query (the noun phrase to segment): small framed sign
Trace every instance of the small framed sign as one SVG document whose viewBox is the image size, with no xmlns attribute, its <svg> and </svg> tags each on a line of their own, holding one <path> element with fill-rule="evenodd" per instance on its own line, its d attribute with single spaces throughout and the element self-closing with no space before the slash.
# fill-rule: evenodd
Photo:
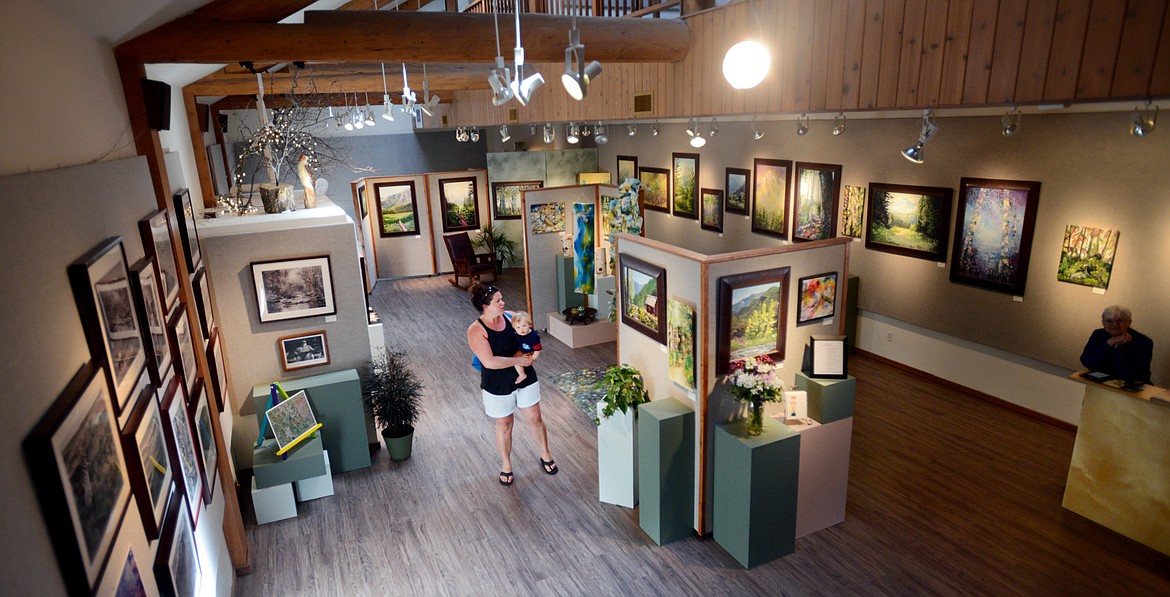
<svg viewBox="0 0 1170 597">
<path fill-rule="evenodd" d="M 805 374 L 812 378 L 843 379 L 847 378 L 846 336 L 810 336 L 809 353 L 806 365 L 803 369 Z"/>
</svg>

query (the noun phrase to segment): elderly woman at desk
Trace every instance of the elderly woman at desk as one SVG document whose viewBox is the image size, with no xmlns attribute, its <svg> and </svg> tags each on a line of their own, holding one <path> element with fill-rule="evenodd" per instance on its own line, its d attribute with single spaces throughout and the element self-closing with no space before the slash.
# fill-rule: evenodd
<svg viewBox="0 0 1170 597">
<path fill-rule="evenodd" d="M 1106 373 L 1116 378 L 1130 382 L 1151 383 L 1151 366 L 1153 343 L 1150 338 L 1130 328 L 1132 321 L 1132 313 L 1128 308 L 1118 305 L 1111 305 L 1102 312 L 1102 328 L 1095 330 L 1085 346 L 1080 359 L 1083 366 L 1090 370 Z"/>
</svg>

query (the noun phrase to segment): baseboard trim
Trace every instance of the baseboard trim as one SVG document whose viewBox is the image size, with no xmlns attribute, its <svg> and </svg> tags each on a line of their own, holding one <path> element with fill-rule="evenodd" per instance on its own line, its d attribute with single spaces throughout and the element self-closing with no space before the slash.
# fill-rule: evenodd
<svg viewBox="0 0 1170 597">
<path fill-rule="evenodd" d="M 986 393 L 968 387 L 902 363 L 857 347 L 854 348 L 855 352 L 859 355 L 899 369 L 938 384 L 1018 413 L 1065 430 L 1076 432 L 1077 426 Z"/>
</svg>

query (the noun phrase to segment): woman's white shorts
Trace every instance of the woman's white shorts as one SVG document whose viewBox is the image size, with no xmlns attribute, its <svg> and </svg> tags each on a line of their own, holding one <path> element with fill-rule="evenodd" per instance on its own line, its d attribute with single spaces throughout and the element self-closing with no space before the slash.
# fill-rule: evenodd
<svg viewBox="0 0 1170 597">
<path fill-rule="evenodd" d="M 503 418 L 511 415 L 519 408 L 528 408 L 540 402 L 539 382 L 518 389 L 507 395 L 497 395 L 481 390 L 485 411 L 487 415 L 493 418 Z"/>
</svg>

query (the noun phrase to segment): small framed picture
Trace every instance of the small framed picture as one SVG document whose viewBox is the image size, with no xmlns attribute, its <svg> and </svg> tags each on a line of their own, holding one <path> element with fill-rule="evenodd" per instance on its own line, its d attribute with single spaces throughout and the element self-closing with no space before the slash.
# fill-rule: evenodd
<svg viewBox="0 0 1170 597">
<path fill-rule="evenodd" d="M 329 255 L 293 259 L 258 262 L 252 262 L 251 267 L 258 308 L 259 319 L 261 323 L 336 314 Z"/>
<path fill-rule="evenodd" d="M 202 263 L 202 258 L 196 222 L 197 217 L 192 202 L 189 189 L 184 188 L 175 193 L 173 200 L 177 222 L 188 272 L 194 272 Z"/>
<path fill-rule="evenodd" d="M 168 210 L 159 210 L 139 221 L 139 229 L 145 254 L 154 259 L 154 265 L 157 269 L 159 284 L 158 289 L 164 312 L 169 314 L 178 299 L 179 289 L 176 258 L 170 232 L 173 220 Z"/>
<path fill-rule="evenodd" d="M 702 229 L 723 233 L 724 199 L 724 191 L 717 189 L 702 188 L 700 193 L 701 201 L 701 212 L 700 224 Z"/>
<path fill-rule="evenodd" d="M 621 310 L 621 322 L 625 324 L 660 343 L 666 344 L 666 315 L 664 302 L 666 297 L 666 272 L 663 268 L 624 254 L 619 254 Z"/>
<path fill-rule="evenodd" d="M 799 302 L 797 320 L 797 325 L 804 325 L 824 320 L 834 316 L 838 273 L 833 272 L 799 278 L 798 284 Z"/>
<path fill-rule="evenodd" d="M 200 561 L 194 536 L 194 525 L 193 518 L 180 491 L 174 491 L 168 505 L 163 532 L 158 545 L 154 566 L 154 572 L 160 595 L 167 597 L 176 597 L 199 595 L 202 578 Z"/>
<path fill-rule="evenodd" d="M 637 177 L 638 169 L 638 157 L 634 156 L 616 155 L 616 173 L 617 179 L 616 183 L 619 185 L 623 183 L 628 179 Z"/>
<path fill-rule="evenodd" d="M 751 170 L 740 168 L 729 167 L 725 169 L 726 181 L 726 212 L 748 215 L 750 204 L 750 190 Z"/>
<path fill-rule="evenodd" d="M 313 432 L 319 426 L 305 392 L 301 390 L 278 404 L 267 410 L 265 414 L 281 452 L 297 443 Z"/>
<path fill-rule="evenodd" d="M 202 471 L 204 483 L 204 503 L 210 505 L 214 492 L 214 486 L 217 476 L 218 451 L 211 420 L 212 408 L 204 385 L 201 380 L 197 385 L 195 394 L 189 402 L 188 407 L 190 420 L 193 427 L 193 433 Z"/>
<path fill-rule="evenodd" d="M 130 281 L 140 322 L 143 328 L 143 335 L 147 348 L 146 368 L 152 384 L 161 388 L 171 363 L 170 337 L 168 332 L 166 316 L 161 303 L 162 299 L 158 287 L 157 269 L 152 258 L 145 257 L 130 267 Z"/>
<path fill-rule="evenodd" d="M 644 209 L 667 213 L 671 213 L 670 188 L 670 171 L 664 168 L 640 167 L 639 172 L 639 177 L 643 185 L 641 193 Z"/>
<path fill-rule="evenodd" d="M 206 355 L 209 369 L 208 375 L 211 385 L 208 392 L 214 399 L 218 412 L 224 412 L 226 405 L 230 403 L 230 394 L 228 390 L 226 364 L 223 355 L 223 341 L 219 329 L 215 328 L 209 341 Z"/>
<path fill-rule="evenodd" d="M 325 330 L 308 333 L 282 337 L 278 340 L 281 364 L 284 371 L 290 371 L 309 367 L 326 365 L 330 362 Z"/>
<path fill-rule="evenodd" d="M 511 182 L 495 182 L 491 184 L 492 192 L 492 202 L 495 220 L 522 219 L 522 191 L 543 188 L 543 181 L 513 181 Z"/>
<path fill-rule="evenodd" d="M 672 153 L 672 177 L 671 182 L 673 209 L 673 215 L 687 218 L 698 219 L 699 173 L 699 154 L 687 153 Z"/>
<path fill-rule="evenodd" d="M 210 287 L 206 268 L 201 266 L 194 276 L 192 284 L 196 301 L 197 313 L 199 317 L 200 325 L 205 344 L 209 340 L 211 331 L 215 326 Z"/>
<path fill-rule="evenodd" d="M 121 437 L 123 452 L 127 457 L 127 469 L 130 482 L 148 540 L 158 539 L 169 492 L 174 480 L 171 450 L 164 434 L 161 412 L 152 386 L 147 385 L 144 395 L 140 395 L 128 423 L 122 430 Z"/>
<path fill-rule="evenodd" d="M 187 413 L 185 394 L 176 381 L 167 391 L 161 406 L 164 413 L 164 432 L 171 446 L 176 450 L 177 472 L 181 473 L 182 483 L 192 518 L 197 522 L 201 502 L 200 497 L 204 495 L 205 485 L 200 469 L 200 465 L 195 446 L 191 423 Z"/>
<path fill-rule="evenodd" d="M 376 200 L 380 217 L 380 237 L 385 238 L 404 236 L 419 235 L 417 202 L 414 181 L 409 181 L 374 183 L 373 188 L 373 195 Z"/>
<path fill-rule="evenodd" d="M 809 363 L 805 372 L 809 377 L 816 378 L 843 379 L 847 378 L 847 359 L 846 336 L 810 336 Z"/>
<path fill-rule="evenodd" d="M 194 344 L 190 329 L 186 309 L 179 308 L 172 316 L 168 326 L 171 338 L 171 353 L 177 355 L 174 359 L 174 365 L 185 393 L 192 390 L 198 375 Z"/>
</svg>

